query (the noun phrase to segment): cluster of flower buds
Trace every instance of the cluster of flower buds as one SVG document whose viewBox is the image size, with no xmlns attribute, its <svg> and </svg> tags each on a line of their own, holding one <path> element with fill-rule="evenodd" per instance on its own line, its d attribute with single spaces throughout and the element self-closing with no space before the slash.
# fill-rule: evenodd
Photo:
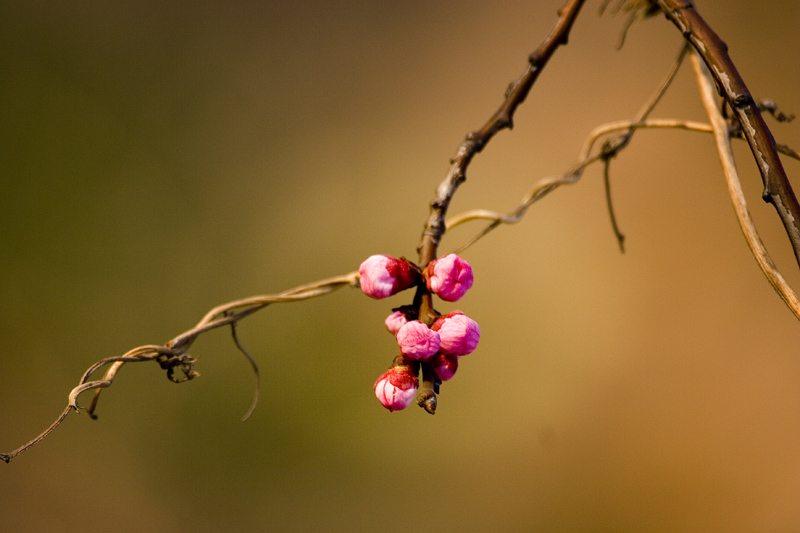
<svg viewBox="0 0 800 533">
<path fill-rule="evenodd" d="M 430 262 L 423 270 L 404 258 L 398 259 L 383 255 L 373 255 L 366 259 L 359 268 L 360 285 L 364 293 L 375 299 L 385 298 L 409 288 L 416 287 L 417 291 L 413 304 L 396 308 L 385 320 L 386 329 L 395 336 L 400 353 L 388 371 L 379 377 L 374 386 L 375 393 L 381 404 L 391 411 L 406 409 L 416 397 L 418 404 L 433 415 L 436 407 L 436 395 L 442 382 L 451 379 L 457 370 L 460 357 L 473 353 L 480 339 L 480 329 L 476 322 L 459 310 L 442 315 L 431 308 L 426 316 L 420 316 L 421 300 L 432 293 L 449 303 L 459 300 L 473 284 L 473 273 L 469 264 L 457 255 L 450 254 Z M 420 388 L 420 374 L 423 384 Z"/>
</svg>

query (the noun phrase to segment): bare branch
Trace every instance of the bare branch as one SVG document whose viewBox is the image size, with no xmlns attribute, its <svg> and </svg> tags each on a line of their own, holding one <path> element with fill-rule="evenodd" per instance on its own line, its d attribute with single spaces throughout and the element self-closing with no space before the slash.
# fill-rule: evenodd
<svg viewBox="0 0 800 533">
<path fill-rule="evenodd" d="M 250 363 L 254 373 L 255 383 L 253 400 L 250 407 L 242 418 L 242 421 L 246 421 L 253 413 L 258 403 L 260 395 L 260 371 L 257 363 L 250 353 L 246 350 L 239 340 L 236 328 L 236 323 L 231 323 L 231 329 L 232 337 L 237 347 L 245 356 Z"/>
<path fill-rule="evenodd" d="M 565 44 L 573 24 L 585 0 L 568 0 L 559 12 L 560 17 L 550 34 L 529 57 L 529 64 L 521 77 L 510 85 L 506 93 L 505 100 L 501 106 L 481 129 L 469 133 L 458 149 L 446 177 L 437 188 L 436 195 L 430 202 L 430 214 L 423 231 L 421 242 L 418 247 L 420 267 L 424 268 L 429 262 L 436 258 L 438 245 L 445 230 L 445 216 L 451 200 L 458 186 L 466 180 L 466 170 L 475 154 L 481 151 L 493 136 L 500 130 L 513 127 L 513 116 L 518 106 L 524 101 L 537 78 L 554 52 L 560 45 Z M 430 324 L 435 316 L 432 310 L 430 294 L 423 294 L 421 298 L 420 320 Z"/>
<path fill-rule="evenodd" d="M 624 45 L 628 30 L 636 20 L 643 19 L 651 17 L 659 11 L 658 7 L 652 5 L 648 0 L 619 0 L 616 6 L 610 11 L 615 15 L 622 11 L 626 12 L 628 16 L 620 33 L 620 37 L 617 49 L 621 49 Z M 611 1 L 605 0 L 599 9 L 599 13 L 602 17 Z"/>
<path fill-rule="evenodd" d="M 703 104 L 710 119 L 728 188 L 738 222 L 748 244 L 760 268 L 770 283 L 796 317 L 800 320 L 800 302 L 794 292 L 785 280 L 774 263 L 761 240 L 748 209 L 735 164 L 730 141 L 729 128 L 716 103 L 712 79 L 708 70 L 697 54 L 693 53 L 691 58 L 698 84 Z"/>
<path fill-rule="evenodd" d="M 610 170 L 610 160 L 629 144 L 636 128 L 629 128 L 625 133 L 605 143 L 602 150 L 602 156 L 604 164 L 604 187 L 606 200 L 610 221 L 621 252 L 624 253 L 624 236 L 619 229 L 611 197 Z M 640 122 L 646 119 L 664 95 L 674 79 L 688 51 L 688 45 L 684 44 L 681 49 L 671 69 L 656 91 L 640 110 L 636 117 L 634 122 Z M 635 14 L 631 18 L 629 24 L 639 16 L 647 16 L 648 11 L 641 6 L 637 6 L 635 1 L 627 5 L 629 10 L 633 10 Z M 624 43 L 624 35 L 627 30 L 626 26 L 620 46 Z"/>
<path fill-rule="evenodd" d="M 651 112 L 663 96 L 674 79 L 688 49 L 683 46 L 669 72 L 655 92 L 638 112 L 635 120 L 611 124 L 597 128 L 591 133 L 584 145 L 578 163 L 561 176 L 545 179 L 536 184 L 523 199 L 522 203 L 514 210 L 506 215 L 500 215 L 482 210 L 472 211 L 449 220 L 445 225 L 447 230 L 466 221 L 481 218 L 492 220 L 492 223 L 458 248 L 455 253 L 460 253 L 502 223 L 511 224 L 518 222 L 525 214 L 530 205 L 561 185 L 575 183 L 580 179 L 586 166 L 600 159 L 607 161 L 614 157 L 628 145 L 635 131 Z M 619 131 L 618 124 L 625 124 L 625 133 L 607 142 L 599 154 L 590 157 L 592 147 L 599 138 L 614 131 Z M 612 225 L 619 241 L 619 232 L 614 219 Z M 673 121 L 671 127 L 679 127 L 685 122 Z"/>
<path fill-rule="evenodd" d="M 674 79 L 688 51 L 688 47 L 685 44 L 680 51 L 670 70 L 655 92 L 643 106 L 637 114 L 633 122 L 640 123 L 646 119 L 664 95 Z M 636 129 L 632 126 L 628 131 L 613 140 L 609 141 L 608 146 L 604 148 L 604 155 L 606 159 L 613 158 L 623 149 L 628 145 Z"/>
<path fill-rule="evenodd" d="M 677 26 L 705 62 L 714 78 L 719 92 L 727 101 L 742 126 L 743 132 L 755 159 L 764 185 L 763 198 L 775 207 L 791 243 L 797 261 L 800 266 L 800 207 L 779 157 L 773 137 L 747 87 L 727 52 L 727 46 L 716 34 L 694 8 L 689 0 L 656 0 L 667 17 Z"/>
<path fill-rule="evenodd" d="M 454 253 L 460 253 L 495 228 L 503 224 L 515 224 L 522 219 L 531 205 L 561 185 L 572 184 L 579 180 L 584 169 L 591 164 L 603 159 L 602 150 L 592 155 L 592 149 L 599 140 L 606 135 L 619 131 L 643 129 L 678 129 L 706 133 L 713 133 L 712 125 L 700 122 L 671 119 L 650 119 L 642 122 L 620 121 L 600 125 L 591 132 L 584 143 L 578 162 L 562 175 L 545 178 L 536 183 L 523 198 L 519 205 L 507 213 L 503 214 L 484 209 L 469 210 L 452 217 L 445 222 L 448 230 L 470 221 L 479 220 L 492 221 L 484 229 L 457 248 Z M 787 147 L 786 152 L 799 160 L 800 155 Z"/>
<path fill-rule="evenodd" d="M 516 208 L 504 215 L 483 209 L 468 211 L 447 220 L 446 225 L 448 230 L 459 225 L 472 220 L 492 220 L 491 224 L 456 249 L 456 253 L 463 251 L 492 230 L 501 224 L 515 224 L 522 219 L 531 205 L 561 185 L 574 183 L 578 181 L 587 166 L 602 159 L 602 151 L 591 156 L 592 149 L 599 139 L 613 132 L 644 128 L 685 129 L 712 132 L 711 128 L 708 124 L 670 119 L 666 120 L 660 119 L 641 122 L 629 121 L 619 121 L 599 126 L 591 132 L 584 143 L 577 163 L 562 175 L 542 179 L 531 188 Z"/>
<path fill-rule="evenodd" d="M 78 396 L 87 390 L 96 389 L 90 408 L 87 410 L 92 418 L 96 418 L 95 412 L 100 390 L 110 386 L 120 368 L 126 363 L 148 361 L 156 361 L 167 373 L 167 377 L 174 382 L 181 382 L 200 376 L 193 368 L 196 360 L 186 353 L 196 338 L 206 332 L 228 325 L 232 327 L 234 342 L 249 360 L 256 374 L 256 391 L 252 405 L 246 414 L 245 420 L 252 412 L 258 399 L 259 371 L 255 361 L 239 342 L 234 326 L 242 319 L 271 304 L 298 301 L 324 295 L 346 286 L 357 287 L 359 282 L 358 272 L 352 272 L 344 275 L 307 284 L 273 295 L 256 296 L 233 301 L 218 306 L 209 311 L 193 328 L 184 332 L 162 345 L 144 345 L 133 349 L 120 356 L 105 358 L 92 365 L 85 371 L 78 384 L 69 394 L 68 405 L 62 414 L 42 433 L 21 447 L 7 454 L 0 454 L 0 460 L 8 462 L 43 439 L 62 423 L 72 409 L 79 413 Z M 111 366 L 99 381 L 90 379 L 95 372 L 107 365 Z M 183 378 L 174 378 L 175 369 L 185 374 Z"/>
<path fill-rule="evenodd" d="M 0 454 L 0 459 L 6 463 L 21 453 L 45 438 L 60 425 L 73 408 L 71 406 L 67 406 L 61 414 L 48 428 L 35 438 L 19 448 L 7 454 Z"/>
<path fill-rule="evenodd" d="M 604 165 L 604 170 L 603 174 L 604 180 L 604 187 L 607 207 L 612 228 L 613 231 L 618 243 L 621 253 L 625 252 L 624 244 L 625 236 L 620 230 L 617 222 L 612 200 L 611 196 L 610 179 L 609 173 L 610 161 L 608 158 L 603 161 Z"/>
</svg>

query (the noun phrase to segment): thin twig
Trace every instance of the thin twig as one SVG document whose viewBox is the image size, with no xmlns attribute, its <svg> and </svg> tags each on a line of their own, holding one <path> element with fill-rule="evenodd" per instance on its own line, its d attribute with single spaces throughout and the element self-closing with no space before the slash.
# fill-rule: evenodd
<svg viewBox="0 0 800 533">
<path fill-rule="evenodd" d="M 451 200 L 459 185 L 465 181 L 467 168 L 475 154 L 479 153 L 497 132 L 503 129 L 513 127 L 513 116 L 518 106 L 524 101 L 537 78 L 554 52 L 560 45 L 565 44 L 573 24 L 585 0 L 568 0 L 559 12 L 559 19 L 550 34 L 530 56 L 526 69 L 522 76 L 509 86 L 503 103 L 482 128 L 468 134 L 466 138 L 459 147 L 445 178 L 437 188 L 435 197 L 430 201 L 430 214 L 425 224 L 419 248 L 419 265 L 423 268 L 436 257 L 438 245 L 445 230 L 445 217 Z M 432 308 L 430 294 L 423 294 L 420 310 L 420 320 L 427 323 L 433 322 L 434 314 Z"/>
<path fill-rule="evenodd" d="M 625 236 L 620 230 L 616 218 L 611 195 L 609 170 L 610 164 L 610 160 L 608 159 L 603 160 L 604 166 L 604 170 L 603 174 L 604 180 L 604 185 L 606 201 L 613 232 L 617 240 L 621 253 L 625 252 L 624 242 L 625 240 Z"/>
<path fill-rule="evenodd" d="M 794 292 L 782 276 L 766 249 L 758 233 L 753 220 L 749 212 L 736 168 L 731 146 L 728 125 L 717 106 L 712 79 L 706 66 L 695 52 L 691 58 L 700 91 L 702 101 L 711 122 L 726 181 L 736 216 L 747 243 L 764 275 L 792 312 L 800 320 L 800 302 Z"/>
<path fill-rule="evenodd" d="M 619 0 L 616 6 L 611 10 L 612 14 L 617 15 L 622 9 L 629 15 L 620 33 L 620 38 L 617 49 L 621 49 L 624 45 L 627 33 L 631 26 L 636 20 L 650 17 L 659 11 L 658 7 L 653 5 L 646 1 L 633 1 Z M 598 13 L 602 16 L 608 7 L 610 0 L 605 0 L 601 5 Z"/>
<path fill-rule="evenodd" d="M 571 184 L 579 181 L 586 166 L 598 160 L 609 160 L 628 145 L 635 131 L 645 120 L 663 96 L 674 79 L 687 51 L 687 46 L 683 46 L 669 72 L 653 94 L 639 111 L 634 121 L 618 122 L 596 128 L 592 131 L 584 144 L 578 163 L 561 176 L 543 179 L 531 189 L 517 208 L 505 216 L 486 217 L 493 222 L 455 250 L 456 254 L 462 252 L 502 223 L 511 224 L 518 222 L 525 214 L 529 206 L 563 184 Z M 590 156 L 594 143 L 602 136 L 620 129 L 614 126 L 624 123 L 626 132 L 607 142 L 599 154 Z M 462 214 L 445 223 L 446 230 L 467 220 L 462 220 Z M 679 127 L 686 122 L 672 121 L 672 127 Z M 472 211 L 467 214 L 468 219 L 482 218 L 472 215 L 476 212 Z M 612 224 L 617 227 L 610 204 Z M 620 235 L 617 228 L 616 233 L 618 240 Z"/>
<path fill-rule="evenodd" d="M 260 395 L 260 371 L 257 363 L 250 353 L 246 350 L 239 340 L 236 327 L 236 323 L 231 323 L 231 331 L 233 339 L 237 347 L 245 356 L 253 369 L 255 381 L 254 394 L 251 405 L 244 415 L 241 421 L 246 421 L 253 413 L 258 403 Z"/>
<path fill-rule="evenodd" d="M 777 151 L 774 139 L 745 83 L 727 52 L 727 46 L 697 12 L 691 2 L 684 0 L 656 0 L 667 17 L 675 24 L 705 62 L 713 76 L 720 94 L 725 98 L 741 124 L 743 132 L 759 169 L 764 187 L 762 197 L 774 206 L 783 224 L 792 246 L 797 261 L 800 266 L 800 205 L 793 191 Z"/>
<path fill-rule="evenodd" d="M 447 219 L 446 224 L 448 231 L 459 225 L 476 220 L 486 220 L 492 222 L 478 233 L 453 251 L 459 254 L 495 228 L 503 224 L 515 224 L 522 219 L 531 205 L 561 185 L 575 183 L 585 168 L 591 164 L 602 160 L 602 152 L 591 155 L 592 149 L 599 139 L 608 134 L 629 129 L 677 129 L 705 133 L 713 133 L 713 127 L 706 123 L 673 119 L 650 119 L 639 123 L 631 121 L 620 121 L 609 123 L 596 127 L 586 139 L 579 158 L 579 162 L 562 175 L 544 178 L 535 184 L 523 198 L 519 205 L 507 213 L 503 214 L 484 209 L 469 210 Z M 800 160 L 800 154 L 786 147 L 786 153 Z"/>
<path fill-rule="evenodd" d="M 684 60 L 689 49 L 687 45 L 683 45 L 680 50 L 668 73 L 659 85 L 657 89 L 635 116 L 634 123 L 640 123 L 646 119 L 660 101 L 675 78 Z M 623 134 L 609 142 L 609 146 L 605 150 L 607 159 L 613 157 L 628 145 L 636 129 L 637 128 L 631 127 Z"/>
<path fill-rule="evenodd" d="M 645 127 L 658 128 L 677 128 L 684 129 L 705 128 L 710 132 L 710 125 L 670 119 L 666 120 L 661 119 L 641 122 L 627 121 L 619 121 L 599 126 L 592 130 L 584 143 L 577 163 L 563 174 L 559 176 L 545 178 L 536 183 L 523 198 L 520 204 L 510 212 L 504 215 L 485 210 L 475 210 L 466 212 L 447 220 L 446 225 L 448 230 L 467 221 L 479 219 L 492 220 L 490 224 L 456 249 L 454 253 L 459 253 L 467 248 L 501 224 L 515 224 L 523 218 L 531 205 L 562 185 L 575 183 L 580 179 L 585 168 L 595 162 L 603 159 L 603 150 L 592 156 L 592 149 L 599 139 L 608 134 L 616 132 Z"/>
<path fill-rule="evenodd" d="M 613 232 L 622 253 L 624 253 L 624 236 L 619 229 L 611 197 L 610 170 L 610 160 L 629 144 L 636 128 L 629 128 L 626 132 L 606 142 L 603 148 L 604 174 L 604 186 L 606 201 Z M 639 123 L 647 118 L 664 95 L 677 74 L 689 49 L 688 45 L 684 44 L 681 49 L 669 72 L 655 92 L 636 115 L 635 122 Z M 631 21 L 635 20 L 640 10 L 638 8 L 632 16 Z"/>
<path fill-rule="evenodd" d="M 149 361 L 157 361 L 172 381 L 179 382 L 191 379 L 199 375 L 193 368 L 195 359 L 186 353 L 191 345 L 201 334 L 223 326 L 231 325 L 235 343 L 248 359 L 253 367 L 256 375 L 256 393 L 251 407 L 245 415 L 245 419 L 251 414 L 258 399 L 259 374 L 257 365 L 252 357 L 243 347 L 236 336 L 235 325 L 240 320 L 271 304 L 305 300 L 318 296 L 324 295 L 346 286 L 357 287 L 359 282 L 358 272 L 352 272 L 344 275 L 307 284 L 273 295 L 256 296 L 233 301 L 214 307 L 191 329 L 184 332 L 162 345 L 144 345 L 133 349 L 120 356 L 108 357 L 93 364 L 85 371 L 78 384 L 69 394 L 68 405 L 62 414 L 42 433 L 21 447 L 7 454 L 0 454 L 0 460 L 8 462 L 43 439 L 59 426 L 72 409 L 79 413 L 80 408 L 77 402 L 80 394 L 91 389 L 96 389 L 91 406 L 87 411 L 94 418 L 100 390 L 111 385 L 118 371 L 125 363 Z M 106 365 L 110 366 L 101 380 L 90 380 L 95 372 Z M 177 369 L 184 373 L 184 379 L 173 378 L 173 372 Z"/>
<path fill-rule="evenodd" d="M 35 438 L 19 448 L 7 454 L 0 454 L 0 459 L 6 463 L 18 455 L 45 438 L 60 425 L 73 408 L 71 406 L 67 406 L 61 414 L 48 428 Z"/>
</svg>

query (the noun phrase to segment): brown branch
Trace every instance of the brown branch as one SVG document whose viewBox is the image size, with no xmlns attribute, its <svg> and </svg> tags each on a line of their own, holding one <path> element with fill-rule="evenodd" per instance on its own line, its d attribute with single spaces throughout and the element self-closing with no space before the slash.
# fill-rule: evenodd
<svg viewBox="0 0 800 533">
<path fill-rule="evenodd" d="M 602 150 L 602 155 L 604 166 L 604 188 L 610 221 L 621 252 L 624 253 L 624 241 L 625 237 L 620 230 L 616 218 L 611 197 L 610 174 L 610 161 L 629 144 L 636 130 L 635 128 L 630 128 L 625 133 L 606 142 Z M 655 93 L 640 110 L 635 119 L 637 123 L 644 121 L 649 115 L 664 95 L 674 79 L 688 51 L 688 45 L 684 44 L 681 49 L 670 71 L 660 85 Z M 637 17 L 633 15 L 632 20 Z"/>
<path fill-rule="evenodd" d="M 644 104 L 635 117 L 634 122 L 639 123 L 647 119 L 650 114 L 663 97 L 669 87 L 674 80 L 685 58 L 689 48 L 684 44 L 681 49 L 669 72 L 650 99 Z M 623 134 L 609 140 L 603 150 L 603 154 L 604 158 L 609 159 L 614 157 L 629 144 L 637 128 L 631 127 Z"/>
<path fill-rule="evenodd" d="M 79 412 L 78 396 L 87 390 L 96 389 L 91 406 L 87 411 L 92 418 L 96 418 L 95 411 L 100 391 L 110 386 L 120 368 L 126 363 L 132 362 L 155 361 L 167 372 L 167 377 L 174 382 L 186 381 L 200 375 L 192 368 L 196 360 L 186 352 L 195 340 L 203 333 L 225 326 L 231 325 L 234 342 L 248 359 L 256 375 L 256 393 L 253 403 L 246 414 L 245 419 L 251 414 L 258 397 L 258 385 L 259 379 L 258 368 L 254 360 L 241 344 L 236 334 L 235 325 L 242 319 L 271 304 L 303 300 L 327 294 L 345 286 L 358 286 L 358 272 L 352 272 L 344 275 L 304 285 L 273 295 L 255 296 L 226 303 L 213 308 L 192 328 L 184 332 L 162 345 L 146 345 L 135 348 L 122 355 L 105 358 L 93 364 L 85 371 L 78 384 L 69 394 L 67 406 L 55 422 L 39 435 L 19 448 L 7 454 L 0 454 L 0 460 L 8 462 L 43 439 L 59 426 L 72 410 Z M 105 365 L 111 365 L 101 380 L 90 380 L 93 374 Z M 176 369 L 184 374 L 184 378 L 175 378 L 173 375 Z"/>
<path fill-rule="evenodd" d="M 780 217 L 793 248 L 796 259 L 800 266 L 800 207 L 779 157 L 775 142 L 752 96 L 727 52 L 727 46 L 716 34 L 694 8 L 689 0 L 656 0 L 658 4 L 669 20 L 675 24 L 703 59 L 715 80 L 719 92 L 726 100 L 741 124 L 743 132 L 755 159 L 764 184 L 763 199 L 774 206 Z"/>
<path fill-rule="evenodd" d="M 713 83 L 708 69 L 695 53 L 691 57 L 702 101 L 710 120 L 728 189 L 734 207 L 734 211 L 745 239 L 760 268 L 770 283 L 796 317 L 800 320 L 800 300 L 782 276 L 762 242 L 748 209 L 737 171 L 731 146 L 731 140 L 729 128 L 717 105 L 713 90 Z"/>
<path fill-rule="evenodd" d="M 446 228 L 451 229 L 462 224 L 475 220 L 491 221 L 488 225 L 453 251 L 459 254 L 491 231 L 503 224 L 509 225 L 518 223 L 525 215 L 532 204 L 562 185 L 573 184 L 580 179 L 585 168 L 591 164 L 604 160 L 605 145 L 595 153 L 591 153 L 594 146 L 603 136 L 620 131 L 625 131 L 624 136 L 631 129 L 676 129 L 706 133 L 714 133 L 713 127 L 709 124 L 692 121 L 669 119 L 651 119 L 640 122 L 630 121 L 618 121 L 599 126 L 592 131 L 585 142 L 577 163 L 562 175 L 545 178 L 536 183 L 523 198 L 519 205 L 506 214 L 484 209 L 469 210 L 449 218 L 446 222 Z M 800 161 L 800 153 L 782 145 L 778 145 L 783 153 Z M 741 137 L 734 138 L 745 140 Z"/>
<path fill-rule="evenodd" d="M 469 133 L 458 149 L 446 177 L 437 188 L 436 195 L 430 202 L 430 214 L 423 231 L 421 242 L 418 248 L 419 256 L 419 265 L 423 268 L 436 257 L 438 245 L 445 230 L 445 216 L 451 200 L 458 186 L 465 181 L 467 168 L 475 154 L 481 151 L 493 136 L 500 130 L 513 127 L 513 116 L 518 106 L 524 101 L 537 78 L 558 46 L 566 44 L 569 32 L 585 0 L 569 0 L 559 11 L 559 19 L 550 34 L 529 57 L 529 63 L 523 75 L 509 86 L 502 105 L 481 129 Z M 420 313 L 420 320 L 425 322 L 433 319 L 430 295 L 423 295 Z"/>
</svg>

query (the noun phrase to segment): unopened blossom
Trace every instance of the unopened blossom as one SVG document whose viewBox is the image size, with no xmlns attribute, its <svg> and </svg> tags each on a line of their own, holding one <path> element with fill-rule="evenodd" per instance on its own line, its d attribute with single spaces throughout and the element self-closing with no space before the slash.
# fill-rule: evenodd
<svg viewBox="0 0 800 533">
<path fill-rule="evenodd" d="M 459 360 L 459 356 L 452 354 L 437 353 L 431 360 L 432 367 L 442 381 L 446 381 L 452 378 L 458 368 Z"/>
<path fill-rule="evenodd" d="M 427 360 L 439 351 L 440 345 L 440 340 L 439 333 L 430 329 L 428 326 L 418 320 L 413 320 L 402 326 L 397 332 L 396 337 L 401 353 L 411 359 L 418 360 Z"/>
<path fill-rule="evenodd" d="M 391 412 L 404 409 L 411 403 L 415 396 L 418 386 L 418 379 L 409 366 L 402 365 L 400 366 L 394 366 L 378 378 L 375 383 L 374 388 L 376 396 L 383 406 L 387 408 Z"/>
<path fill-rule="evenodd" d="M 395 311 L 385 319 L 385 325 L 389 332 L 396 335 L 400 328 L 408 322 L 408 320 L 405 315 L 400 311 Z"/>
<path fill-rule="evenodd" d="M 370 297 L 377 299 L 385 298 L 416 285 L 419 280 L 419 272 L 407 260 L 394 258 L 386 255 L 373 255 L 366 259 L 359 267 L 360 286 L 363 292 Z"/>
<path fill-rule="evenodd" d="M 438 332 L 440 337 L 440 351 L 446 354 L 465 355 L 472 353 L 478 345 L 480 338 L 480 329 L 477 322 L 468 317 L 460 311 L 454 311 L 446 315 L 438 318 L 431 327 L 432 330 Z"/>
<path fill-rule="evenodd" d="M 430 290 L 444 300 L 451 302 L 459 300 L 473 284 L 473 274 L 471 266 L 464 260 L 455 254 L 449 254 L 431 262 L 426 269 L 427 277 L 427 285 Z"/>
</svg>

